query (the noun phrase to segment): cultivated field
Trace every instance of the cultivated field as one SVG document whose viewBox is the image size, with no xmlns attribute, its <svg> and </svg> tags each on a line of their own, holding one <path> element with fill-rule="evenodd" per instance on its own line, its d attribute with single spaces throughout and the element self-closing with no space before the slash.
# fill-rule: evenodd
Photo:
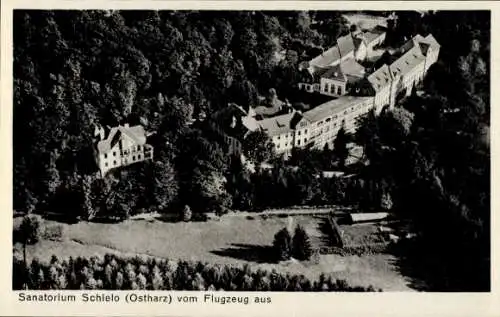
<svg viewBox="0 0 500 317">
<path fill-rule="evenodd" d="M 219 221 L 180 223 L 171 223 L 158 220 L 130 220 L 117 224 L 88 223 L 84 222 L 72 225 L 60 224 L 65 227 L 64 241 L 56 241 L 44 240 L 34 246 L 29 247 L 29 258 L 36 257 L 48 261 L 53 253 L 59 257 L 101 255 L 107 253 L 119 253 L 129 255 L 142 254 L 172 259 L 181 259 L 214 263 L 242 265 L 249 262 L 253 268 L 273 269 L 296 274 L 303 274 L 312 279 L 317 279 L 322 272 L 336 277 L 345 279 L 352 285 L 370 285 L 388 291 L 402 291 L 409 290 L 404 279 L 392 264 L 394 260 L 392 256 L 383 254 L 364 256 L 352 256 L 322 255 L 318 264 L 306 262 L 272 263 L 271 245 L 275 233 L 285 226 L 294 226 L 299 222 L 312 235 L 319 235 L 318 226 L 322 219 L 309 216 L 296 216 L 292 219 L 275 217 L 264 219 L 259 217 L 252 220 L 241 217 L 224 217 Z M 14 251 L 19 257 L 22 253 L 20 245 L 16 245 Z M 45 221 L 46 225 L 59 224 L 51 221 Z"/>
</svg>

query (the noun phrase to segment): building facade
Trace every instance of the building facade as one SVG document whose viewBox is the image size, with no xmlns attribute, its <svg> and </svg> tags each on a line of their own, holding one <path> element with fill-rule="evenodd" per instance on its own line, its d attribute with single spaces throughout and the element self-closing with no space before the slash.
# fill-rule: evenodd
<svg viewBox="0 0 500 317">
<path fill-rule="evenodd" d="M 96 127 L 96 135 L 99 139 L 96 145 L 95 159 L 102 176 L 112 169 L 133 164 L 135 163 L 153 159 L 153 147 L 146 143 L 146 134 L 143 127 L 139 125 L 131 127 L 127 124 L 123 126 L 113 127 L 107 135 L 103 127 Z"/>
<path fill-rule="evenodd" d="M 397 95 L 410 95 L 415 86 L 421 83 L 429 68 L 438 60 L 440 46 L 431 34 L 426 36 L 416 35 L 393 54 L 389 54 L 389 60 L 373 71 L 367 72 L 358 62 L 385 40 L 385 31 L 365 32 L 362 37 L 349 36 L 340 38 L 336 46 L 311 61 L 305 77 L 307 80 L 299 84 L 299 88 L 311 92 L 316 92 L 336 98 L 303 113 L 299 111 L 294 110 L 257 120 L 255 114 L 248 112 L 240 120 L 246 131 L 260 130 L 266 133 L 274 144 L 276 153 L 288 156 L 294 148 L 307 148 L 322 149 L 327 145 L 332 147 L 338 132 L 343 127 L 347 133 L 354 133 L 357 128 L 358 118 L 373 110 L 379 115 L 386 106 L 390 109 L 396 104 Z"/>
</svg>

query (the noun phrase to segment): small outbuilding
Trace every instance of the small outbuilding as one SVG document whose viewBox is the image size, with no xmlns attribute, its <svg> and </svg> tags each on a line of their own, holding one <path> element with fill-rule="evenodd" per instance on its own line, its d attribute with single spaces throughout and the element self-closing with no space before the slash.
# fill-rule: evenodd
<svg viewBox="0 0 500 317">
<path fill-rule="evenodd" d="M 349 214 L 349 218 L 350 222 L 354 224 L 356 223 L 371 222 L 375 222 L 383 220 L 384 220 L 390 215 L 386 212 L 379 212 L 377 213 L 351 213 Z"/>
</svg>

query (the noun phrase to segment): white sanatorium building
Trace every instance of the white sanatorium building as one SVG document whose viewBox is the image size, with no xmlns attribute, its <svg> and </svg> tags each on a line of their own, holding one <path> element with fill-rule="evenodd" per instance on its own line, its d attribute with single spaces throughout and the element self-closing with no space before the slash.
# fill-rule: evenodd
<svg viewBox="0 0 500 317">
<path fill-rule="evenodd" d="M 440 46 L 431 34 L 426 36 L 416 35 L 399 49 L 392 53 L 389 65 L 385 64 L 371 73 L 367 73 L 358 62 L 367 57 L 376 45 L 381 44 L 385 38 L 385 33 L 378 30 L 355 35 L 350 34 L 339 39 L 336 46 L 310 61 L 308 71 L 316 82 L 300 83 L 299 89 L 338 97 L 303 113 L 293 110 L 291 112 L 259 120 L 248 114 L 240 121 L 250 132 L 260 129 L 268 134 L 274 143 L 276 152 L 282 154 L 289 155 L 293 148 L 311 147 L 320 149 L 334 140 L 338 131 L 343 126 L 347 132 L 354 132 L 356 128 L 356 119 L 373 109 L 379 114 L 384 107 L 392 108 L 395 104 L 397 95 L 401 93 L 410 95 L 416 84 L 420 83 L 431 65 L 437 61 L 439 54 Z"/>
<path fill-rule="evenodd" d="M 125 125 L 111 128 L 107 136 L 104 127 L 96 126 L 95 135 L 99 139 L 96 145 L 95 159 L 102 176 L 103 176 L 111 169 L 132 164 L 138 162 L 153 159 L 153 147 L 146 143 L 146 134 L 144 129 L 141 125 L 133 126 Z"/>
</svg>

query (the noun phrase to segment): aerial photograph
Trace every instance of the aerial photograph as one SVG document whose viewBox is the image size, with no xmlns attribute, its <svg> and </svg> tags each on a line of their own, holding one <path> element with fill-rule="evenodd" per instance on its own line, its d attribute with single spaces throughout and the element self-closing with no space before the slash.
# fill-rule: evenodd
<svg viewBox="0 0 500 317">
<path fill-rule="evenodd" d="M 263 10 L 13 10 L 13 86 L 12 159 L 13 167 L 12 290 L 152 290 L 296 292 L 491 292 L 490 151 L 490 11 L 300 11 L 292 9 L 279 11 Z"/>
</svg>

